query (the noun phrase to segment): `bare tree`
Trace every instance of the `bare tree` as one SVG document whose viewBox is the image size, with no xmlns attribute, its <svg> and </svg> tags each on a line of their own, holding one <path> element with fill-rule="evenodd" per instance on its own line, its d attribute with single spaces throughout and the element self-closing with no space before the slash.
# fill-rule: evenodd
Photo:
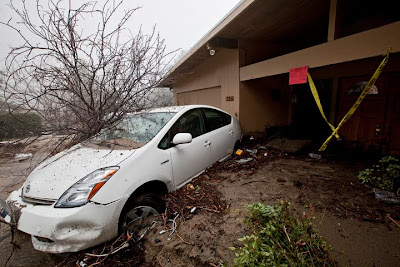
<svg viewBox="0 0 400 267">
<path fill-rule="evenodd" d="M 16 103 L 28 111 L 33 111 L 43 116 L 45 131 L 60 132 L 74 135 L 80 140 L 90 137 L 121 119 L 126 113 L 141 109 L 143 101 L 150 89 L 158 83 L 165 71 L 167 55 L 164 42 L 154 28 L 150 34 L 144 34 L 140 29 L 134 34 L 127 29 L 127 25 L 137 8 L 125 10 L 121 16 L 122 1 L 107 0 L 100 8 L 96 2 L 87 2 L 76 8 L 71 7 L 73 1 L 55 0 L 36 0 L 34 12 L 26 6 L 30 3 L 26 0 L 16 3 L 11 0 L 9 6 L 17 15 L 8 21 L 0 23 L 15 30 L 23 40 L 23 44 L 13 48 L 6 59 L 7 77 L 4 90 L 4 100 Z M 92 29 L 82 29 L 80 23 L 86 19 L 97 20 Z"/>
</svg>

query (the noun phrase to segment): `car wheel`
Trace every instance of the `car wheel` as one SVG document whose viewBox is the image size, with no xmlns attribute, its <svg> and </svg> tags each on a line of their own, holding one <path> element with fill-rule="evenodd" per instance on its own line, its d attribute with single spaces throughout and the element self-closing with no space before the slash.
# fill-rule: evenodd
<svg viewBox="0 0 400 267">
<path fill-rule="evenodd" d="M 121 234 L 128 231 L 140 235 L 139 233 L 141 230 L 151 226 L 152 222 L 158 220 L 159 214 L 165 211 L 165 204 L 158 195 L 152 194 L 145 194 L 136 198 L 132 201 L 128 201 L 125 206 L 121 213 L 119 224 L 119 233 Z"/>
</svg>

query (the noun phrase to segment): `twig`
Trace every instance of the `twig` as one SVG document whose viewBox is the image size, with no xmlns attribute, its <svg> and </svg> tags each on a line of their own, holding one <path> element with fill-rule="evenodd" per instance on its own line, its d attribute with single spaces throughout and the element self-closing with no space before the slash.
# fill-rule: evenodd
<svg viewBox="0 0 400 267">
<path fill-rule="evenodd" d="M 319 223 L 321 225 L 323 222 L 325 216 L 326 210 L 328 208 L 325 207 L 323 212 L 322 217 Z"/>
<path fill-rule="evenodd" d="M 208 207 L 199 207 L 197 208 L 203 209 L 207 211 L 213 212 L 216 213 L 220 213 L 220 211 L 207 208 Z"/>
<path fill-rule="evenodd" d="M 147 227 L 145 231 L 142 233 L 137 241 L 139 241 L 146 235 L 148 231 L 154 228 L 157 223 L 157 221 L 153 221 L 150 227 Z"/>
<path fill-rule="evenodd" d="M 4 265 L 4 266 L 8 266 L 7 265 L 14 253 L 15 249 L 16 246 L 17 248 L 17 246 L 14 242 L 14 237 L 15 233 L 14 228 L 15 227 L 11 226 L 11 239 L 10 243 L 12 244 L 12 250 Z"/>
<path fill-rule="evenodd" d="M 178 237 L 180 238 L 183 243 L 194 246 L 194 244 L 186 241 L 179 235 L 177 231 L 175 232 Z"/>
<path fill-rule="evenodd" d="M 286 229 L 285 225 L 283 225 L 283 229 L 286 235 L 289 242 L 290 244 L 291 241 Z"/>
<path fill-rule="evenodd" d="M 105 243 L 102 250 L 100 254 L 103 254 L 106 248 L 106 244 L 108 243 Z M 97 262 L 101 259 L 99 258 L 97 258 L 96 261 Z"/>
<path fill-rule="evenodd" d="M 115 249 L 113 249 L 113 245 L 120 239 L 122 235 L 111 245 L 111 249 L 109 253 L 105 254 L 98 255 L 94 254 L 86 253 L 87 256 L 96 257 L 102 257 L 104 258 L 100 261 L 98 261 L 88 266 L 95 266 L 102 263 L 111 255 L 128 246 L 129 246 L 128 242 L 133 236 L 133 234 L 131 234 L 127 233 L 128 238 L 118 247 Z"/>
<path fill-rule="evenodd" d="M 186 193 L 186 197 L 187 197 L 192 200 L 195 201 L 196 199 L 192 197 L 187 194 Z"/>
<path fill-rule="evenodd" d="M 97 254 L 86 253 L 87 256 L 96 257 L 106 257 L 117 252 L 122 249 L 127 247 L 130 245 L 127 243 L 123 243 L 122 245 L 110 253 L 102 254 L 97 255 Z"/>
<path fill-rule="evenodd" d="M 388 220 L 389 219 L 394 223 L 400 228 L 400 225 L 397 221 L 390 217 L 390 215 L 387 215 Z"/>
</svg>

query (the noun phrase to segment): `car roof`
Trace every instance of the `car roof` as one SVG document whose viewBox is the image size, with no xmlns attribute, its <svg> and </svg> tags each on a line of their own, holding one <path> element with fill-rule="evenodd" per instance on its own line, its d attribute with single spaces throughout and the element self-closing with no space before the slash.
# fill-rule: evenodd
<svg viewBox="0 0 400 267">
<path fill-rule="evenodd" d="M 178 112 L 182 110 L 186 109 L 186 110 L 194 108 L 211 108 L 219 110 L 218 108 L 206 105 L 183 105 L 181 106 L 174 106 L 164 107 L 149 109 L 138 112 L 139 113 L 148 113 L 167 112 Z"/>
</svg>

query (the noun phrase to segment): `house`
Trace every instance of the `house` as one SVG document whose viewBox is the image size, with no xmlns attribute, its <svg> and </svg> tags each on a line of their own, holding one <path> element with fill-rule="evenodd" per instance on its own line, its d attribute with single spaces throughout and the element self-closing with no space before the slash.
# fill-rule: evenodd
<svg viewBox="0 0 400 267">
<path fill-rule="evenodd" d="M 238 117 L 244 133 L 264 132 L 267 127 L 279 127 L 292 126 L 299 138 L 309 138 L 324 141 L 332 131 L 322 117 L 313 98 L 308 84 L 293 85 L 289 87 L 289 69 L 307 65 L 316 86 L 327 118 L 333 125 L 337 125 L 358 97 L 365 82 L 369 80 L 379 65 L 388 49 L 391 48 L 390 58 L 383 72 L 368 95 L 352 117 L 339 131 L 345 142 L 354 142 L 366 147 L 374 147 L 380 149 L 385 153 L 400 154 L 400 14 L 395 7 L 395 1 L 344 0 L 243 0 L 218 24 L 195 45 L 166 75 L 160 85 L 173 89 L 176 104 L 209 104 L 223 109 Z"/>
</svg>

